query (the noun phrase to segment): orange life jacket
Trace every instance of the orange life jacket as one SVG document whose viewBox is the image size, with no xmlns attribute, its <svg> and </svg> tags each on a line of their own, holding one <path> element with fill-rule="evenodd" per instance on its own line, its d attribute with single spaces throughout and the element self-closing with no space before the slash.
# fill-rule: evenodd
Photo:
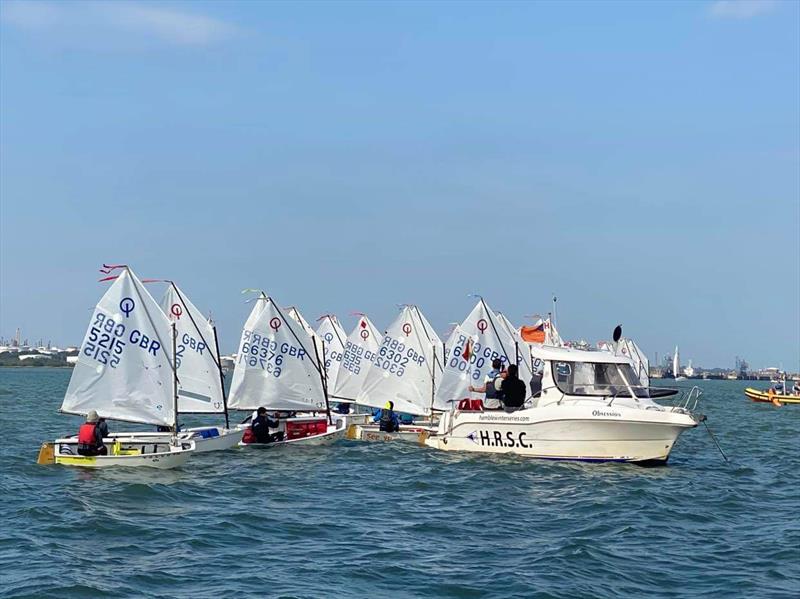
<svg viewBox="0 0 800 599">
<path fill-rule="evenodd" d="M 78 443 L 86 445 L 96 445 L 95 432 L 98 423 L 85 423 L 80 426 L 78 434 Z"/>
</svg>

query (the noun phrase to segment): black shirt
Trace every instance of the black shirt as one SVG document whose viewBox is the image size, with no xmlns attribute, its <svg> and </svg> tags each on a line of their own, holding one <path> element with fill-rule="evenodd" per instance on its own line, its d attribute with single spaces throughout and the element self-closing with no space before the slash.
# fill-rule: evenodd
<svg viewBox="0 0 800 599">
<path fill-rule="evenodd" d="M 518 378 L 507 378 L 502 381 L 503 402 L 506 407 L 520 407 L 524 404 L 526 392 L 526 385 Z"/>
</svg>

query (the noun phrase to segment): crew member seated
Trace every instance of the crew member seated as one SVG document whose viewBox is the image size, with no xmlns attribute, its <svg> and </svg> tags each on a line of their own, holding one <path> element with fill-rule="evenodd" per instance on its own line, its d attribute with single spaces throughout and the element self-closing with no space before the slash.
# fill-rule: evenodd
<svg viewBox="0 0 800 599">
<path fill-rule="evenodd" d="M 522 407 L 525 401 L 526 389 L 525 383 L 518 378 L 518 366 L 512 363 L 508 368 L 506 376 L 502 383 L 502 400 L 505 407 L 515 409 Z"/>
<path fill-rule="evenodd" d="M 270 419 L 267 415 L 267 410 L 263 407 L 259 407 L 256 412 L 256 416 L 251 423 L 251 430 L 255 438 L 255 443 L 270 443 L 282 439 L 282 433 L 270 434 L 269 429 L 278 427 L 278 421 Z"/>
<path fill-rule="evenodd" d="M 393 402 L 388 401 L 383 409 L 374 415 L 373 422 L 379 422 L 379 430 L 382 432 L 399 432 L 399 420 L 397 415 L 393 410 Z"/>
<path fill-rule="evenodd" d="M 495 409 L 502 409 L 501 401 L 502 397 L 501 385 L 502 379 L 505 375 L 503 368 L 503 362 L 498 357 L 492 361 L 492 369 L 487 374 L 484 380 L 484 384 L 480 387 L 469 386 L 469 392 L 485 393 L 485 397 L 483 401 L 483 407 L 488 410 Z"/>
<path fill-rule="evenodd" d="M 345 415 L 350 413 L 351 409 L 349 403 L 343 402 L 341 402 L 337 404 L 335 411 L 337 414 L 341 414 Z"/>
<path fill-rule="evenodd" d="M 78 444 L 77 451 L 79 455 L 88 456 L 108 455 L 108 450 L 103 442 L 103 438 L 108 435 L 108 429 L 104 420 L 99 418 L 98 414 L 95 410 L 91 410 L 87 415 L 86 422 L 80 426 L 78 436 Z"/>
</svg>

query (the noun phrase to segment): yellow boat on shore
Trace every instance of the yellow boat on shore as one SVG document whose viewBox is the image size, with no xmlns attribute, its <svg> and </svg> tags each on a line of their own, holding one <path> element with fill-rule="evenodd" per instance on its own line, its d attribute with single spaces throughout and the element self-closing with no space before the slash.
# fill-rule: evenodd
<svg viewBox="0 0 800 599">
<path fill-rule="evenodd" d="M 770 403 L 779 402 L 782 404 L 800 404 L 800 396 L 796 395 L 785 395 L 767 391 L 760 390 L 752 388 L 745 388 L 745 394 L 750 400 L 758 402 L 766 402 Z"/>
</svg>

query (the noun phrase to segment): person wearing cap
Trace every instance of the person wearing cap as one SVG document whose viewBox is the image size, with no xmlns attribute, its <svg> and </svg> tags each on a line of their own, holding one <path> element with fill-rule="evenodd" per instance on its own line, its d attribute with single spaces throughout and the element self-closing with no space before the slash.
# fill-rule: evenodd
<svg viewBox="0 0 800 599">
<path fill-rule="evenodd" d="M 382 432 L 399 432 L 399 420 L 398 416 L 393 409 L 393 401 L 388 401 L 383 409 L 374 415 L 373 422 L 379 422 L 379 430 Z"/>
<path fill-rule="evenodd" d="M 501 401 L 502 395 L 501 385 L 505 374 L 503 362 L 500 358 L 495 358 L 492 363 L 492 369 L 487 374 L 481 387 L 474 387 L 470 385 L 469 392 L 485 393 L 482 406 L 486 409 L 502 409 Z"/>
<path fill-rule="evenodd" d="M 108 428 L 104 419 L 99 418 L 98 414 L 95 410 L 91 410 L 87 415 L 85 423 L 79 428 L 78 439 L 78 446 L 77 451 L 79 455 L 87 456 L 108 455 L 108 448 L 104 445 L 103 440 L 108 434 Z"/>
</svg>

